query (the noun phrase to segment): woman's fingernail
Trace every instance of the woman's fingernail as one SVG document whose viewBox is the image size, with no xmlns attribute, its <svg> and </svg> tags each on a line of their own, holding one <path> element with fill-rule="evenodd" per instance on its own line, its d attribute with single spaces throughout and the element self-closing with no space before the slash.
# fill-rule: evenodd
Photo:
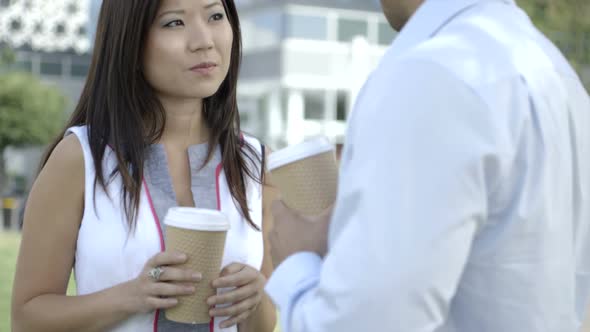
<svg viewBox="0 0 590 332">
<path fill-rule="evenodd" d="M 195 281 L 199 281 L 202 280 L 202 275 L 199 273 L 194 273 L 192 276 L 192 277 Z"/>
</svg>

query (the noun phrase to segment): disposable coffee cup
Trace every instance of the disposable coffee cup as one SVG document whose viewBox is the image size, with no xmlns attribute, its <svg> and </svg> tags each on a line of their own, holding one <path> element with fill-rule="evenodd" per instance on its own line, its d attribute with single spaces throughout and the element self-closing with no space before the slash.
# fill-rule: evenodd
<svg viewBox="0 0 590 332">
<path fill-rule="evenodd" d="M 333 205 L 336 199 L 338 178 L 338 166 L 336 160 L 334 145 L 325 137 L 320 137 L 271 153 L 268 159 L 268 167 L 270 174 L 270 183 L 280 191 L 283 202 L 289 207 L 304 215 L 318 215 Z"/>
<path fill-rule="evenodd" d="M 208 313 L 211 307 L 205 301 L 211 296 L 216 294 L 216 290 L 210 286 L 211 281 L 219 277 L 227 233 L 230 227 L 227 217 L 219 211 L 193 208 L 180 207 L 169 209 L 164 222 L 166 226 L 166 245 L 167 251 L 174 251 L 185 253 L 188 257 L 188 261 L 177 268 L 188 269 L 202 273 L 203 279 L 195 285 L 196 293 L 190 296 L 183 296 L 178 298 L 179 302 L 177 306 L 166 310 L 165 315 L 168 320 L 182 323 L 197 324 L 209 323 L 211 319 Z"/>
</svg>

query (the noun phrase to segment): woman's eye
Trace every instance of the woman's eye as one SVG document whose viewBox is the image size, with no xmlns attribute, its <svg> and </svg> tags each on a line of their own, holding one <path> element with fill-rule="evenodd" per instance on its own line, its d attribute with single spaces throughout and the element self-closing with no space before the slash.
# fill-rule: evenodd
<svg viewBox="0 0 590 332">
<path fill-rule="evenodd" d="M 211 20 L 214 21 L 218 21 L 223 20 L 224 16 L 223 14 L 219 13 L 212 15 L 210 19 L 211 22 Z"/>
<path fill-rule="evenodd" d="M 185 24 L 180 20 L 176 20 L 172 21 L 166 24 L 165 27 L 175 27 L 182 26 Z"/>
</svg>

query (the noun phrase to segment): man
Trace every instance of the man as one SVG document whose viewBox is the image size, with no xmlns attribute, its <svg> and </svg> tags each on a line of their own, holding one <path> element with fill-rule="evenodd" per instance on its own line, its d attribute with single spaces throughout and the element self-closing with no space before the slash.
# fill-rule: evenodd
<svg viewBox="0 0 590 332">
<path fill-rule="evenodd" d="M 270 236 L 276 263 L 281 263 L 267 285 L 267 290 L 282 312 L 283 332 L 373 332 L 377 331 L 402 332 L 460 331 L 465 332 L 577 332 L 587 304 L 590 275 L 590 99 L 573 70 L 559 52 L 533 25 L 513 0 L 382 0 L 383 10 L 394 28 L 404 28 L 362 90 L 351 119 L 340 174 L 339 193 L 326 240 L 328 217 L 302 218 L 277 201 L 274 205 L 275 227 Z"/>
</svg>

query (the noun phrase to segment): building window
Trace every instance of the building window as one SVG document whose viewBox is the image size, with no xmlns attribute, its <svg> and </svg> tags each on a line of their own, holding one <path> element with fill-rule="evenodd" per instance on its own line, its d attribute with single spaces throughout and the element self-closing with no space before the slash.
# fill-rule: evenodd
<svg viewBox="0 0 590 332">
<path fill-rule="evenodd" d="M 85 64 L 72 64 L 71 69 L 71 75 L 74 77 L 86 77 L 88 73 L 89 69 L 89 65 Z"/>
<path fill-rule="evenodd" d="M 35 34 L 39 34 L 42 33 L 43 29 L 43 24 L 42 22 L 38 22 L 36 23 L 35 24 L 33 30 Z"/>
<path fill-rule="evenodd" d="M 76 3 L 72 2 L 67 7 L 68 14 L 73 15 L 77 13 L 79 9 L 78 10 L 78 5 Z"/>
<path fill-rule="evenodd" d="M 55 34 L 59 36 L 63 36 L 64 35 L 66 31 L 66 27 L 64 23 L 60 23 L 55 26 Z"/>
<path fill-rule="evenodd" d="M 337 120 L 340 121 L 346 121 L 347 119 L 347 115 L 349 107 L 349 93 L 346 91 L 338 91 L 337 94 Z"/>
<path fill-rule="evenodd" d="M 277 10 L 270 10 L 250 15 L 245 15 L 241 19 L 244 43 L 244 49 L 262 48 L 277 45 L 280 43 L 283 35 L 283 14 Z"/>
<path fill-rule="evenodd" d="M 380 22 L 379 24 L 378 35 L 378 40 L 380 45 L 390 45 L 397 34 L 397 33 L 388 23 L 384 22 Z"/>
<path fill-rule="evenodd" d="M 251 114 L 248 112 L 239 112 L 240 122 L 243 127 L 247 127 L 250 123 L 251 119 Z"/>
<path fill-rule="evenodd" d="M 31 60 L 27 59 L 22 59 L 24 60 L 20 60 L 16 61 L 15 66 L 18 69 L 27 72 L 32 72 L 33 67 L 32 64 Z"/>
<path fill-rule="evenodd" d="M 368 38 L 368 22 L 363 20 L 343 19 L 339 19 L 338 24 L 338 40 L 341 42 L 348 42 L 352 41 L 355 37 L 360 36 Z"/>
<path fill-rule="evenodd" d="M 325 117 L 325 93 L 322 91 L 305 91 L 304 94 L 304 112 L 306 120 L 323 120 Z"/>
<path fill-rule="evenodd" d="M 10 27 L 13 32 L 16 31 L 20 31 L 22 28 L 22 23 L 20 18 L 15 18 L 17 19 L 12 20 L 10 24 Z"/>
<path fill-rule="evenodd" d="M 41 74 L 42 75 L 61 76 L 62 74 L 62 64 L 60 63 L 48 62 L 41 62 L 40 68 Z"/>
<path fill-rule="evenodd" d="M 327 20 L 325 17 L 317 16 L 310 16 L 295 14 L 289 14 L 287 22 L 287 38 L 294 38 L 314 40 L 327 40 Z"/>
</svg>

